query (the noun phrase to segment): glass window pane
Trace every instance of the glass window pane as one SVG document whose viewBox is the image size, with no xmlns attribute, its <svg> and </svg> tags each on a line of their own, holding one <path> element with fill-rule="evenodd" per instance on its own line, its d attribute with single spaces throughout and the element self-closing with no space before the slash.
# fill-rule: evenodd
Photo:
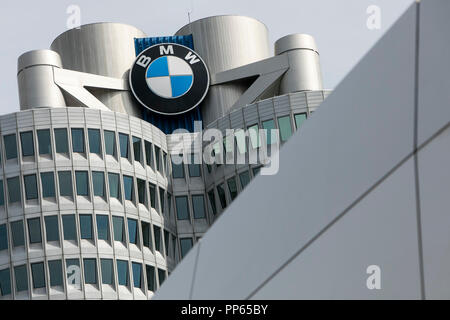
<svg viewBox="0 0 450 320">
<path fill-rule="evenodd" d="M 229 179 L 228 180 L 227 182 L 231 198 L 231 200 L 234 200 L 236 197 L 238 193 L 237 191 L 237 187 L 235 178 L 234 177 Z"/>
<path fill-rule="evenodd" d="M 190 162 L 188 166 L 189 172 L 190 177 L 200 177 L 201 175 L 200 164 L 196 164 L 195 162 L 199 162 L 198 158 L 199 157 L 191 153 L 190 158 Z"/>
<path fill-rule="evenodd" d="M 248 128 L 250 140 L 253 148 L 257 148 L 261 146 L 261 144 L 259 134 L 259 128 L 257 124 L 253 125 Z"/>
<path fill-rule="evenodd" d="M 21 220 L 19 221 L 11 222 L 11 227 L 12 237 L 13 247 L 17 247 L 24 246 L 24 240 L 25 242 L 24 235 L 24 230 L 23 221 Z"/>
<path fill-rule="evenodd" d="M 248 171 L 246 171 L 244 172 L 239 175 L 242 189 L 243 189 L 247 186 L 250 181 L 250 176 Z"/>
<path fill-rule="evenodd" d="M 153 291 L 154 292 L 156 288 L 155 281 L 155 268 L 152 266 L 146 265 L 147 283 L 147 287 L 149 291 Z"/>
<path fill-rule="evenodd" d="M 144 141 L 145 149 L 146 164 L 149 166 L 152 166 L 152 144 L 150 142 L 146 141 Z"/>
<path fill-rule="evenodd" d="M 118 217 L 114 216 L 113 219 L 114 238 L 115 241 L 125 242 L 124 241 L 123 233 L 124 229 L 124 222 L 123 217 Z"/>
<path fill-rule="evenodd" d="M 102 280 L 102 284 L 111 285 L 115 284 L 114 283 L 113 261 L 112 259 L 111 259 L 101 259 L 101 264 Z"/>
<path fill-rule="evenodd" d="M 8 248 L 8 242 L 7 229 L 5 224 L 1 225 L 0 226 L 0 251 L 9 249 Z"/>
<path fill-rule="evenodd" d="M 45 278 L 44 267 L 44 263 L 33 263 L 35 264 L 31 264 L 32 277 L 33 283 L 33 287 L 34 289 L 45 288 Z"/>
<path fill-rule="evenodd" d="M 266 140 L 268 145 L 271 144 L 272 144 L 271 137 L 271 130 L 275 130 L 276 129 L 274 120 L 267 120 L 262 123 L 263 129 L 267 130 L 266 131 Z"/>
<path fill-rule="evenodd" d="M 192 238 L 182 238 L 180 239 L 181 253 L 181 257 L 184 258 L 188 252 L 189 252 L 193 245 L 193 243 Z"/>
<path fill-rule="evenodd" d="M 0 180 L 0 205 L 4 205 L 4 191 L 3 180 Z"/>
<path fill-rule="evenodd" d="M 9 203 L 21 202 L 21 197 L 20 184 L 19 177 L 15 177 L 13 178 L 8 178 L 7 181 L 8 189 L 8 193 Z"/>
<path fill-rule="evenodd" d="M 301 113 L 303 114 L 298 114 L 294 115 L 294 117 L 297 131 L 301 126 L 302 124 L 306 119 L 307 118 L 306 113 Z"/>
<path fill-rule="evenodd" d="M 138 195 L 138 199 L 139 203 L 144 204 L 145 204 L 146 200 L 146 192 L 145 188 L 146 184 L 145 180 L 137 179 Z"/>
<path fill-rule="evenodd" d="M 126 158 L 130 157 L 129 156 L 129 139 L 128 135 L 120 133 L 119 134 L 119 140 L 121 157 Z"/>
<path fill-rule="evenodd" d="M 51 145 L 50 130 L 48 129 L 45 129 L 41 130 L 37 130 L 38 146 L 39 150 L 39 154 L 42 155 L 51 154 Z"/>
<path fill-rule="evenodd" d="M 127 176 L 124 175 L 123 177 L 124 189 L 125 199 L 131 201 L 133 201 L 133 192 L 134 194 L 133 187 L 133 177 Z"/>
<path fill-rule="evenodd" d="M 121 260 L 117 260 L 117 265 L 118 281 L 119 285 L 128 286 L 128 277 L 129 279 L 128 270 L 128 262 L 126 261 Z"/>
<path fill-rule="evenodd" d="M 77 239 L 75 215 L 63 215 L 62 218 L 63 226 L 64 240 L 69 240 L 76 241 Z"/>
<path fill-rule="evenodd" d="M 62 286 L 63 284 L 62 265 L 62 261 L 60 260 L 51 260 L 53 261 L 48 261 L 49 272 L 50 278 L 50 286 L 54 287 L 55 286 Z"/>
<path fill-rule="evenodd" d="M 159 269 L 158 267 L 159 286 L 161 286 L 165 280 L 165 270 Z"/>
<path fill-rule="evenodd" d="M 154 226 L 154 230 L 155 244 L 155 250 L 161 253 L 162 253 L 161 248 L 161 228 L 157 226 Z"/>
<path fill-rule="evenodd" d="M 174 179 L 180 178 L 184 178 L 185 177 L 184 172 L 184 163 L 176 164 L 172 162 L 172 175 Z"/>
<path fill-rule="evenodd" d="M 226 201 L 226 197 L 224 188 L 224 184 L 223 183 L 217 186 L 217 190 L 219 198 L 222 208 L 223 209 L 225 209 L 227 205 Z"/>
<path fill-rule="evenodd" d="M 166 171 L 167 169 L 167 153 L 163 151 L 163 171 L 164 175 L 167 175 Z"/>
<path fill-rule="evenodd" d="M 41 180 L 42 192 L 43 198 L 51 198 L 55 197 L 55 188 L 54 173 L 52 172 L 44 172 L 46 173 L 41 173 Z"/>
<path fill-rule="evenodd" d="M 34 219 L 30 219 L 27 221 L 28 225 L 29 238 L 30 244 L 40 243 L 42 242 L 41 229 L 41 225 L 40 218 L 32 218 Z"/>
<path fill-rule="evenodd" d="M 142 233 L 143 241 L 143 245 L 151 250 L 152 250 L 151 243 L 151 242 L 150 223 L 145 222 L 141 222 Z"/>
<path fill-rule="evenodd" d="M 79 259 L 67 259 L 66 262 L 66 270 L 67 284 L 72 285 L 78 289 L 81 289 L 80 285 L 81 283 L 81 272 Z"/>
<path fill-rule="evenodd" d="M 104 172 L 100 172 L 94 171 L 93 173 L 92 171 L 93 186 L 94 192 L 94 196 L 104 197 L 105 192 L 104 191 L 105 188 L 104 183 L 105 185 L 104 178 Z"/>
<path fill-rule="evenodd" d="M 208 195 L 209 199 L 213 214 L 215 215 L 217 214 L 217 210 L 216 206 L 214 190 L 210 190 L 208 193 Z"/>
<path fill-rule="evenodd" d="M 81 128 L 73 128 L 71 129 L 72 135 L 72 142 L 73 152 L 76 153 L 83 153 L 85 152 L 84 139 L 84 130 Z"/>
<path fill-rule="evenodd" d="M 58 174 L 59 180 L 60 196 L 64 196 L 73 197 L 72 180 L 72 178 L 71 171 L 59 171 Z"/>
<path fill-rule="evenodd" d="M 96 259 L 84 259 L 83 261 L 84 267 L 84 271 L 85 283 L 88 284 L 97 284 L 97 274 Z"/>
<path fill-rule="evenodd" d="M 155 158 L 157 171 L 161 172 L 160 171 L 160 167 L 161 163 L 160 158 L 160 148 L 157 146 L 155 146 Z"/>
<path fill-rule="evenodd" d="M 109 217 L 106 215 L 97 215 L 96 217 L 97 223 L 97 227 L 98 239 L 102 240 L 109 241 Z"/>
<path fill-rule="evenodd" d="M 129 239 L 129 243 L 136 244 L 137 244 L 138 235 L 137 232 L 137 221 L 133 219 L 127 219 L 128 221 L 128 229 Z"/>
<path fill-rule="evenodd" d="M 167 257 L 169 254 L 169 245 L 170 235 L 168 231 L 164 230 L 164 237 L 165 253 Z"/>
<path fill-rule="evenodd" d="M 34 151 L 33 132 L 31 131 L 27 131 L 29 132 L 24 132 L 20 133 L 21 143 L 22 151 L 22 155 L 23 157 L 32 156 L 34 155 Z"/>
<path fill-rule="evenodd" d="M 110 193 L 110 197 L 119 199 L 119 175 L 114 173 L 108 173 L 109 187 Z"/>
<path fill-rule="evenodd" d="M 17 158 L 17 148 L 16 135 L 14 134 L 10 134 L 12 135 L 8 135 L 4 136 L 4 145 L 6 157 L 7 160 L 13 159 Z"/>
<path fill-rule="evenodd" d="M 55 142 L 56 152 L 59 153 L 68 153 L 68 138 L 67 129 L 65 128 L 57 128 L 59 129 L 54 129 L 55 138 Z"/>
<path fill-rule="evenodd" d="M 38 198 L 37 183 L 36 175 L 32 174 L 34 175 L 30 175 L 24 176 L 25 191 L 26 199 L 27 200 L 31 200 L 36 199 Z"/>
<path fill-rule="evenodd" d="M 55 216 L 48 216 L 44 217 L 46 232 L 46 236 L 47 242 L 58 241 L 59 241 L 59 231 L 58 218 L 55 214 Z"/>
<path fill-rule="evenodd" d="M 80 221 L 80 225 L 81 239 L 93 240 L 92 219 L 92 215 L 84 215 L 84 214 L 79 216 Z"/>
<path fill-rule="evenodd" d="M 82 196 L 87 196 L 89 195 L 88 184 L 88 172 L 86 171 L 76 171 L 75 173 L 76 179 L 76 183 L 77 195 Z"/>
<path fill-rule="evenodd" d="M 5 296 L 10 295 L 11 293 L 11 285 L 10 270 L 9 268 L 7 269 L 0 270 L 0 295 Z"/>
<path fill-rule="evenodd" d="M 192 197 L 192 201 L 194 214 L 194 218 L 197 219 L 201 219 L 205 218 L 204 198 L 204 196 L 202 195 L 193 195 Z"/>
<path fill-rule="evenodd" d="M 90 153 L 99 154 L 101 153 L 100 144 L 101 144 L 100 137 L 100 130 L 98 129 L 88 129 L 89 149 Z"/>
<path fill-rule="evenodd" d="M 133 136 L 132 138 L 133 142 L 133 146 L 134 160 L 138 162 L 141 162 L 141 139 Z"/>
<path fill-rule="evenodd" d="M 28 290 L 28 281 L 27 266 L 25 265 L 21 265 L 23 266 L 18 266 L 14 267 L 14 273 L 16 286 L 16 290 L 17 292 L 26 291 Z"/>
<path fill-rule="evenodd" d="M 150 198 L 150 204 L 152 208 L 156 209 L 156 186 L 154 184 L 150 183 L 149 182 Z"/>
<path fill-rule="evenodd" d="M 162 214 L 163 213 L 165 212 L 165 190 L 163 188 L 159 188 L 160 204 Z"/>
<path fill-rule="evenodd" d="M 292 133 L 292 130 L 290 116 L 284 116 L 286 117 L 282 117 L 278 118 L 278 124 L 280 132 L 281 141 L 283 141 L 283 142 L 287 140 L 291 137 Z"/>
<path fill-rule="evenodd" d="M 142 265 L 139 263 L 132 262 L 133 277 L 134 287 L 137 288 L 141 288 L 141 281 L 142 269 Z"/>
<path fill-rule="evenodd" d="M 178 196 L 180 197 L 175 197 L 176 203 L 177 212 L 177 216 L 178 220 L 188 220 L 189 218 L 189 213 L 188 200 L 186 196 Z"/>
<path fill-rule="evenodd" d="M 259 174 L 261 167 L 256 167 L 252 169 L 253 173 L 253 176 L 257 176 Z"/>
<path fill-rule="evenodd" d="M 105 145 L 105 152 L 108 156 L 109 155 L 115 156 L 116 149 L 116 145 L 115 132 L 111 131 L 106 131 L 105 129 L 104 133 Z"/>
</svg>

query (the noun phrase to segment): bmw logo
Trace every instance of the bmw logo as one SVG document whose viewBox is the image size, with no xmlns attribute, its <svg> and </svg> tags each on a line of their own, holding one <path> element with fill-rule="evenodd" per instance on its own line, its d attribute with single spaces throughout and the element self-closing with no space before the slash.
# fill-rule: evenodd
<svg viewBox="0 0 450 320">
<path fill-rule="evenodd" d="M 209 74 L 205 63 L 197 53 L 189 48 L 182 45 L 169 43 L 155 45 L 148 48 L 139 55 L 130 71 L 129 78 L 131 89 L 135 97 L 142 105 L 155 112 L 166 115 L 175 115 L 184 113 L 193 109 L 199 105 L 205 97 L 209 88 Z"/>
</svg>

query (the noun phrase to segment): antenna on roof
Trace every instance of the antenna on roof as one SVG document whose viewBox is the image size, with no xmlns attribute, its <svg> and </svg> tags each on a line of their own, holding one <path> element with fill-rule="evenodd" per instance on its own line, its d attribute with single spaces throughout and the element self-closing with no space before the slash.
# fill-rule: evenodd
<svg viewBox="0 0 450 320">
<path fill-rule="evenodd" d="M 191 15 L 193 11 L 193 0 L 190 1 L 190 5 L 187 15 L 188 13 L 188 21 L 190 25 L 191 22 Z"/>
</svg>

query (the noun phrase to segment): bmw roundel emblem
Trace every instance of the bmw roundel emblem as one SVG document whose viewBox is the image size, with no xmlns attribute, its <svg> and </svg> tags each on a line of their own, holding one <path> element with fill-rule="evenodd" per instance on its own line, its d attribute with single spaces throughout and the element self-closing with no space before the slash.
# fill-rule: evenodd
<svg viewBox="0 0 450 320">
<path fill-rule="evenodd" d="M 131 89 L 135 97 L 142 105 L 155 112 L 166 115 L 175 115 L 187 112 L 193 109 L 199 105 L 205 97 L 209 88 L 209 73 L 206 65 L 200 56 L 194 51 L 189 48 L 182 45 L 171 43 L 165 43 L 152 46 L 143 51 L 137 58 L 133 66 L 130 71 L 129 79 Z"/>
</svg>

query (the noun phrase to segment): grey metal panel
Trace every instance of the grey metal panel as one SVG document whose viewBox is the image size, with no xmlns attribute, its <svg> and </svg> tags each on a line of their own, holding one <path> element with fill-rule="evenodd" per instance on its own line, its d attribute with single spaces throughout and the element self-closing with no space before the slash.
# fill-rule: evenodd
<svg viewBox="0 0 450 320">
<path fill-rule="evenodd" d="M 261 121 L 267 120 L 268 119 L 272 119 L 274 116 L 274 112 L 273 99 L 267 99 L 257 103 L 259 116 Z"/>
<path fill-rule="evenodd" d="M 306 92 L 308 107 L 311 108 L 317 108 L 323 101 L 323 94 L 320 90 L 320 92 Z"/>
<path fill-rule="evenodd" d="M 244 115 L 244 119 L 246 126 L 248 126 L 253 125 L 258 123 L 259 118 L 257 110 L 257 105 L 255 104 L 251 104 L 253 105 L 246 106 L 243 110 Z"/>
<path fill-rule="evenodd" d="M 282 166 L 276 175 L 268 176 L 259 175 L 246 189 L 246 196 L 237 198 L 229 207 L 226 214 L 216 221 L 203 239 L 194 288 L 193 299 L 242 299 L 254 290 L 278 268 L 297 252 L 298 248 L 307 243 L 328 224 L 360 197 L 413 151 L 414 97 L 414 60 L 416 8 L 414 4 L 350 73 L 327 100 L 321 106 L 312 118 L 304 123 L 301 135 L 296 134 L 285 144 L 280 153 Z M 284 199 L 281 211 L 280 204 L 272 199 Z M 256 220 L 259 228 L 250 228 Z M 380 114 L 390 115 L 380 118 Z M 170 297 L 167 290 L 166 298 Z"/>
<path fill-rule="evenodd" d="M 80 112 L 80 111 L 84 111 L 84 108 L 81 109 L 73 107 L 74 108 L 67 108 L 68 121 L 71 127 L 75 127 L 77 126 L 84 127 L 85 123 L 85 119 L 84 112 Z"/>
<path fill-rule="evenodd" d="M 231 128 L 242 128 L 244 127 L 244 123 L 242 110 L 241 108 L 237 110 L 230 113 L 230 116 Z"/>
<path fill-rule="evenodd" d="M 450 270 L 450 252 L 449 248 L 450 240 L 450 217 L 449 213 L 450 201 L 450 128 L 448 128 L 434 139 L 419 152 L 418 159 L 420 195 L 422 230 L 424 267 L 425 293 L 427 299 L 450 299 L 450 279 L 448 270 Z"/>
<path fill-rule="evenodd" d="M 289 114 L 291 109 L 290 104 L 289 97 L 288 95 L 284 95 L 282 96 L 278 96 L 273 98 L 274 108 L 277 115 Z"/>
<path fill-rule="evenodd" d="M 34 117 L 34 124 L 37 126 L 46 126 L 50 127 L 51 121 L 51 116 L 50 109 L 35 109 L 34 111 L 33 109 Z"/>
<path fill-rule="evenodd" d="M 14 131 L 14 133 L 17 126 L 16 117 L 16 113 L 11 113 L 13 114 L 8 114 L 0 117 L 0 125 L 1 131 L 3 135 L 7 133 L 11 133 L 11 131 Z"/>
<path fill-rule="evenodd" d="M 251 299 L 420 299 L 420 279 L 417 231 L 414 168 L 414 162 L 412 157 L 366 196 L 339 220 L 288 264 L 256 293 Z M 369 290 L 366 284 L 368 277 L 367 268 L 373 265 L 380 267 L 381 290 Z"/>
<path fill-rule="evenodd" d="M 20 112 L 16 113 L 17 123 L 19 130 L 25 127 L 32 127 L 33 125 L 33 111 L 31 110 L 29 110 L 25 112 Z"/>
<path fill-rule="evenodd" d="M 450 100 L 450 66 L 448 59 L 450 52 L 450 42 L 443 40 L 448 38 L 448 31 L 450 28 L 450 22 L 447 15 L 450 11 L 450 2 L 445 0 L 425 0 L 420 2 L 420 31 L 419 66 L 418 119 L 418 145 L 422 144 L 450 121 L 450 109 L 448 103 Z M 435 79 L 439 79 L 438 83 Z"/>
<path fill-rule="evenodd" d="M 84 109 L 86 124 L 88 127 L 92 125 L 97 127 L 101 122 L 102 124 L 101 118 L 100 111 L 87 108 L 85 109 Z"/>
<path fill-rule="evenodd" d="M 289 94 L 290 101 L 291 107 L 294 113 L 298 110 L 305 110 L 303 109 L 307 108 L 306 97 L 306 92 L 298 92 L 300 93 L 295 93 Z"/>
</svg>

